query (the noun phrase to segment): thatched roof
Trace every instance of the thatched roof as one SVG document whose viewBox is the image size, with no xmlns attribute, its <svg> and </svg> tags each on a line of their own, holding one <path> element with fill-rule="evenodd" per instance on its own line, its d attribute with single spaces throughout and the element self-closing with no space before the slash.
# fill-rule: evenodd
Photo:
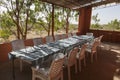
<svg viewBox="0 0 120 80">
<path fill-rule="evenodd" d="M 73 9 L 78 9 L 82 7 L 89 6 L 95 7 L 98 6 L 110 3 L 115 3 L 113 2 L 118 3 L 120 2 L 120 0 L 40 0 L 46 2 L 57 5 L 59 6 L 68 8 Z"/>
</svg>

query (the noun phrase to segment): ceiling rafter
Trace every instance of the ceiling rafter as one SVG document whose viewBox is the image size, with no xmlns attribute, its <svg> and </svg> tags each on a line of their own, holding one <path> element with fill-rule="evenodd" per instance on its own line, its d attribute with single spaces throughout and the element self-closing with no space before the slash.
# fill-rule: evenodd
<svg viewBox="0 0 120 80">
<path fill-rule="evenodd" d="M 82 7 L 89 6 L 95 7 L 98 6 L 106 4 L 115 2 L 118 3 L 120 2 L 120 0 L 39 0 L 45 2 L 46 2 L 57 5 L 63 7 L 73 9 L 78 9 Z"/>
</svg>

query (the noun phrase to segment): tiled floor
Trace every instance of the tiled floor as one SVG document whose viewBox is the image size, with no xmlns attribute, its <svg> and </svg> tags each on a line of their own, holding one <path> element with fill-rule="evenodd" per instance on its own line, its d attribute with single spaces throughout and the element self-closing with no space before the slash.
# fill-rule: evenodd
<svg viewBox="0 0 120 80">
<path fill-rule="evenodd" d="M 90 60 L 88 56 L 87 59 L 87 66 L 85 67 L 82 66 L 82 71 L 77 73 L 76 75 L 74 72 L 74 66 L 71 68 L 72 72 L 71 70 L 72 76 L 71 74 L 72 80 L 120 80 L 120 74 L 119 70 L 120 66 L 120 63 L 117 56 L 119 56 L 120 54 L 120 44 L 106 43 L 105 42 L 102 46 L 102 48 L 98 48 L 98 60 L 93 62 L 94 63 L 90 63 Z M 32 80 L 31 74 L 32 75 L 31 69 L 29 64 L 25 63 L 24 64 L 23 72 L 20 72 L 19 66 L 19 62 L 17 59 L 15 62 L 15 80 Z M 12 80 L 12 66 L 11 61 L 8 62 L 0 64 L 0 80 Z M 68 80 L 67 75 L 67 70 L 65 67 L 64 72 L 64 80 Z"/>
</svg>

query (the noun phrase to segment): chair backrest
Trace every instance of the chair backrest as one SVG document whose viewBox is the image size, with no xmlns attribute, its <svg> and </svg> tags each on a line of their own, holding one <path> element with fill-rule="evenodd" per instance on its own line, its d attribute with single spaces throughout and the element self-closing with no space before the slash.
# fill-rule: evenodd
<svg viewBox="0 0 120 80">
<path fill-rule="evenodd" d="M 91 36 L 93 36 L 93 33 L 89 32 L 87 32 L 86 35 Z"/>
<path fill-rule="evenodd" d="M 25 48 L 24 41 L 22 40 L 15 40 L 11 42 L 13 52 L 14 51 L 19 50 Z"/>
<path fill-rule="evenodd" d="M 94 39 L 94 41 L 98 41 L 100 45 L 101 43 L 101 42 L 103 35 L 100 36 Z"/>
<path fill-rule="evenodd" d="M 101 44 L 101 41 L 104 35 L 100 35 L 102 36 L 99 36 L 99 41 Z"/>
<path fill-rule="evenodd" d="M 33 42 L 35 46 L 42 44 L 43 44 L 42 38 L 35 38 L 34 37 Z"/>
<path fill-rule="evenodd" d="M 67 35 L 65 34 L 61 34 L 61 39 L 63 39 L 67 38 Z"/>
<path fill-rule="evenodd" d="M 99 43 L 99 37 L 95 37 L 97 38 L 94 38 L 93 42 L 98 41 Z"/>
<path fill-rule="evenodd" d="M 73 65 L 74 65 L 76 61 L 76 57 L 79 49 L 78 47 L 74 47 L 76 48 L 72 49 L 68 55 L 68 65 L 72 66 Z"/>
<path fill-rule="evenodd" d="M 50 67 L 50 71 L 49 74 L 50 80 L 56 79 L 57 77 L 61 75 L 61 73 L 63 66 L 64 61 L 64 57 L 62 58 L 60 58 L 56 60 L 56 59 L 53 61 Z"/>
<path fill-rule="evenodd" d="M 97 48 L 99 45 L 99 41 L 95 40 L 92 46 L 91 52 L 93 52 L 91 53 L 97 52 Z"/>
<path fill-rule="evenodd" d="M 62 39 L 61 38 L 61 36 L 59 35 L 55 35 L 55 41 Z"/>
<path fill-rule="evenodd" d="M 52 36 L 46 36 L 45 40 L 46 38 L 46 43 L 49 43 L 54 41 Z"/>
<path fill-rule="evenodd" d="M 87 44 L 83 44 L 80 51 L 79 55 L 79 59 L 80 57 L 84 57 L 85 56 L 85 52 L 87 47 Z"/>
</svg>

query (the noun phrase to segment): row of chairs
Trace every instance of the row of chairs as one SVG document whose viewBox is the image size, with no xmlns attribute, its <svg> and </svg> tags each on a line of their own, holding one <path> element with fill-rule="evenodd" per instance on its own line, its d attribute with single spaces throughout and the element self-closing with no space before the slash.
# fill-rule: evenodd
<svg viewBox="0 0 120 80">
<path fill-rule="evenodd" d="M 45 41 L 46 43 L 53 42 L 58 40 L 67 38 L 72 36 L 76 36 L 76 33 L 69 33 L 67 34 L 55 35 L 55 41 L 52 36 L 47 36 L 45 37 Z M 43 43 L 42 38 L 34 38 L 33 41 L 34 45 L 39 45 Z M 91 36 L 93 36 L 93 33 L 86 33 L 86 35 Z"/>
<path fill-rule="evenodd" d="M 58 40 L 67 38 L 72 36 L 76 36 L 76 33 L 70 33 L 66 34 L 62 34 L 53 36 L 55 37 L 55 41 L 52 36 L 47 36 L 45 37 L 46 39 L 45 38 L 46 42 L 46 43 L 53 42 Z"/>
<path fill-rule="evenodd" d="M 15 40 L 11 42 L 13 52 L 14 51 L 19 50 L 25 48 L 24 40 Z M 62 39 L 64 39 L 71 36 L 76 35 L 76 33 L 71 34 L 73 33 L 71 33 L 67 33 L 69 34 L 56 35 L 55 36 L 55 41 Z M 33 41 L 34 45 L 39 45 L 44 43 L 43 40 L 43 38 L 41 37 L 39 38 L 34 38 Z M 45 39 L 46 43 L 53 42 L 54 41 L 52 36 L 46 36 Z"/>
<path fill-rule="evenodd" d="M 47 43 L 55 41 L 62 39 L 64 39 L 72 36 L 76 36 L 76 33 L 67 33 L 69 34 L 56 35 L 55 34 L 55 39 L 54 41 L 52 36 L 46 36 L 45 39 L 46 44 Z M 25 48 L 24 41 L 22 40 L 15 40 L 11 42 L 12 46 L 12 49 L 13 51 L 23 49 L 21 48 Z M 43 40 L 43 38 L 41 37 L 39 38 L 34 38 L 33 41 L 34 45 L 39 45 L 44 43 Z M 91 36 L 92 35 L 93 37 L 93 33 L 86 33 L 86 35 L 90 35 Z"/>
<path fill-rule="evenodd" d="M 63 65 L 66 66 L 67 66 L 68 72 L 68 80 L 71 80 L 71 72 L 70 70 L 71 66 L 75 65 L 75 73 L 77 73 L 79 69 L 80 72 L 81 70 L 81 61 L 84 60 L 84 66 L 86 66 L 86 60 L 85 53 L 86 51 L 90 53 L 91 57 L 91 62 L 93 62 L 93 55 L 96 55 L 96 60 L 97 58 L 97 47 L 100 46 L 102 37 L 104 36 L 102 35 L 99 37 L 95 38 L 93 42 L 91 43 L 93 44 L 86 44 L 82 45 L 81 49 L 80 47 L 76 47 L 71 50 L 68 55 L 69 56 L 63 56 L 65 57 L 55 60 L 57 59 L 53 60 L 53 61 L 49 69 L 46 70 L 44 67 L 44 71 L 42 71 L 41 70 L 41 68 L 37 69 L 33 67 L 32 68 L 32 80 L 36 80 L 36 78 L 39 78 L 43 80 L 59 80 L 59 79 L 63 80 Z M 77 63 L 78 61 L 78 66 L 80 67 L 77 67 Z M 46 71 L 47 73 L 47 74 L 45 73 Z M 43 67 L 42 69 L 43 70 Z"/>
<path fill-rule="evenodd" d="M 48 43 L 56 41 L 62 39 L 69 38 L 67 37 L 75 36 L 77 34 L 75 33 L 69 33 L 67 34 L 55 35 L 55 41 L 52 36 L 46 36 L 45 39 L 45 43 Z M 43 38 L 34 38 L 33 41 L 34 45 L 38 45 L 43 44 Z"/>
</svg>

